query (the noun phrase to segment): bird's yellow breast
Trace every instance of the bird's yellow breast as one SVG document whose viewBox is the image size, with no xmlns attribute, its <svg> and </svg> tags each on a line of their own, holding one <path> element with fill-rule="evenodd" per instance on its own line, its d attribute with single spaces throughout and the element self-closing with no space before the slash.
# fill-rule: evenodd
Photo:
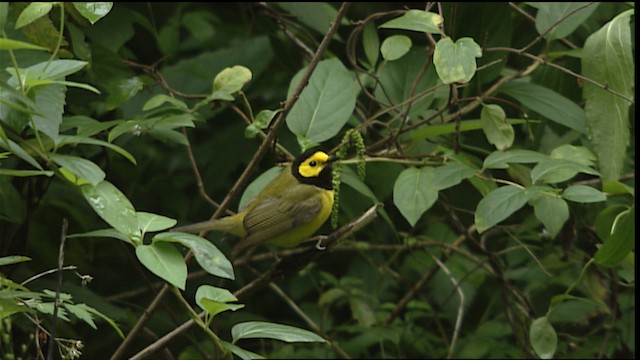
<svg viewBox="0 0 640 360">
<path fill-rule="evenodd" d="M 285 247 L 292 247 L 309 238 L 325 223 L 331 213 L 334 201 L 334 190 L 323 190 L 318 193 L 322 204 L 320 211 L 314 218 L 307 222 L 299 225 L 283 233 L 268 240 L 267 243 L 273 245 Z"/>
</svg>

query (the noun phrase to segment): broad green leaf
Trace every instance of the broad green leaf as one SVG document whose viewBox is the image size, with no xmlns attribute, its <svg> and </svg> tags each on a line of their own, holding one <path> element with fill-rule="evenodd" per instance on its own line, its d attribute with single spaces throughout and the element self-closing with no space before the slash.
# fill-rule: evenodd
<svg viewBox="0 0 640 360">
<path fill-rule="evenodd" d="M 595 263 L 607 268 L 615 267 L 620 264 L 634 247 L 635 243 L 635 207 L 631 207 L 629 210 L 619 213 L 614 222 L 610 235 L 599 248 L 594 256 Z"/>
<path fill-rule="evenodd" d="M 153 273 L 169 283 L 182 290 L 185 289 L 187 274 L 187 267 L 182 255 L 172 244 L 163 242 L 155 242 L 150 245 L 140 245 L 135 248 L 136 255 L 142 264 Z"/>
<path fill-rule="evenodd" d="M 316 143 L 320 143 L 329 139 L 336 135 L 346 123 L 354 110 L 358 89 L 352 75 L 337 58 L 324 60 L 319 63 L 303 91 L 286 118 L 286 122 L 289 129 L 300 138 Z M 297 73 L 290 84 L 288 95 L 290 97 L 299 83 L 306 68 Z"/>
<path fill-rule="evenodd" d="M 33 44 L 21 41 L 10 39 L 4 38 L 0 38 L 0 50 L 19 50 L 24 49 L 28 50 L 32 50 L 51 51 L 47 48 L 43 47 Z"/>
<path fill-rule="evenodd" d="M 144 212 L 137 212 L 137 217 L 139 229 L 144 233 L 164 230 L 172 227 L 176 225 L 177 221 L 174 219 L 160 215 Z"/>
<path fill-rule="evenodd" d="M 89 137 L 81 136 L 63 135 L 59 135 L 59 146 L 69 145 L 84 144 L 94 145 L 101 146 L 108 148 L 116 152 L 124 157 L 129 160 L 132 164 L 136 165 L 136 160 L 129 152 L 118 146 L 101 140 Z"/>
<path fill-rule="evenodd" d="M 526 190 L 512 185 L 507 185 L 498 188 L 492 191 L 479 202 L 475 212 L 475 222 L 478 232 L 481 233 L 485 231 L 504 220 L 521 208 L 527 203 L 528 197 Z"/>
<path fill-rule="evenodd" d="M 414 226 L 423 214 L 434 204 L 438 197 L 438 189 L 433 186 L 436 175 L 434 169 L 430 167 L 424 167 L 420 169 L 411 167 L 405 170 L 398 176 L 394 185 L 393 194 L 393 201 L 396 206 L 411 225 Z"/>
<path fill-rule="evenodd" d="M 570 201 L 582 203 L 586 203 L 599 202 L 606 201 L 606 195 L 600 191 L 592 187 L 584 185 L 571 185 L 562 192 L 562 197 Z"/>
<path fill-rule="evenodd" d="M 232 333 L 233 343 L 235 344 L 238 340 L 252 338 L 268 338 L 288 342 L 326 342 L 326 340 L 312 332 L 292 326 L 258 321 L 253 321 L 236 324 L 232 329 Z"/>
<path fill-rule="evenodd" d="M 2 266 L 14 264 L 22 262 L 30 261 L 32 259 L 31 258 L 24 256 L 3 256 L 5 257 L 0 257 L 0 266 Z"/>
<path fill-rule="evenodd" d="M 433 173 L 434 177 L 430 186 L 434 187 L 438 191 L 443 190 L 454 186 L 460 183 L 461 181 L 471 177 L 476 173 L 476 170 L 467 165 L 455 162 L 449 162 L 447 164 L 433 168 Z"/>
<path fill-rule="evenodd" d="M 65 168 L 75 175 L 88 181 L 91 185 L 96 186 L 104 179 L 106 175 L 100 167 L 91 161 L 80 157 L 53 153 L 49 153 L 48 156 L 58 165 Z"/>
<path fill-rule="evenodd" d="M 555 238 L 569 218 L 569 208 L 566 202 L 556 193 L 549 187 L 539 187 L 535 186 L 526 189 L 529 193 L 531 205 L 534 207 L 534 213 L 536 217 L 544 226 L 548 232 L 551 238 Z"/>
<path fill-rule="evenodd" d="M 599 167 L 603 180 L 617 180 L 622 173 L 624 161 L 627 155 L 626 151 L 630 141 L 629 107 L 631 103 L 625 99 L 608 91 L 585 82 L 583 88 L 583 97 L 585 101 L 586 122 L 592 144 L 598 159 Z M 582 62 L 583 75 L 633 100 L 635 94 L 634 79 L 634 61 L 629 20 L 634 13 L 634 8 L 622 13 L 587 38 L 584 47 Z"/>
<path fill-rule="evenodd" d="M 549 41 L 563 38 L 569 35 L 588 19 L 596 9 L 598 5 L 597 3 L 574 2 L 535 2 L 537 3 L 526 3 L 538 9 L 536 16 L 535 26 L 539 34 L 544 34 L 545 39 Z"/>
<path fill-rule="evenodd" d="M 105 105 L 107 110 L 112 110 L 118 107 L 118 106 L 127 102 L 137 94 L 145 86 L 143 81 L 139 75 L 127 78 L 115 79 L 106 84 L 107 88 L 107 97 Z"/>
<path fill-rule="evenodd" d="M 603 182 L 602 187 L 603 191 L 610 194 L 623 195 L 629 194 L 630 195 L 635 196 L 635 192 L 634 188 L 621 182 L 617 180 L 608 180 Z"/>
<path fill-rule="evenodd" d="M 480 47 L 472 38 L 466 37 L 460 38 L 454 43 L 451 38 L 446 37 L 439 40 L 436 45 L 433 57 L 433 61 L 438 75 L 442 82 L 446 84 L 459 83 L 465 83 L 469 82 L 476 72 L 477 64 L 475 58 L 482 57 L 482 51 Z"/>
<path fill-rule="evenodd" d="M 259 192 L 279 174 L 280 174 L 283 168 L 276 166 L 268 170 L 263 173 L 250 183 L 242 195 L 239 204 L 238 210 L 241 211 L 255 198 Z"/>
<path fill-rule="evenodd" d="M 576 146 L 568 144 L 564 144 L 552 150 L 549 156 L 554 159 L 564 159 L 579 163 L 586 166 L 594 166 L 597 159 L 593 153 L 587 148 L 582 146 Z"/>
<path fill-rule="evenodd" d="M 77 11 L 92 24 L 94 24 L 99 20 L 108 14 L 111 10 L 113 6 L 113 2 L 72 2 Z"/>
<path fill-rule="evenodd" d="M 531 344 L 536 354 L 542 359 L 552 359 L 557 347 L 557 336 L 556 332 L 545 316 L 535 319 L 530 326 L 529 335 Z"/>
<path fill-rule="evenodd" d="M 365 54 L 368 61 L 371 69 L 375 69 L 379 57 L 380 43 L 379 37 L 375 26 L 374 22 L 370 22 L 365 25 L 362 34 L 362 42 Z"/>
<path fill-rule="evenodd" d="M 531 178 L 534 183 L 538 183 L 542 182 L 547 183 L 557 183 L 569 180 L 579 173 L 584 173 L 596 176 L 599 175 L 597 171 L 589 167 L 573 161 L 561 159 L 551 159 L 551 158 L 540 162 L 531 170 Z"/>
<path fill-rule="evenodd" d="M 482 128 L 489 143 L 495 145 L 497 149 L 504 151 L 512 146 L 515 136 L 514 129 L 506 120 L 506 115 L 501 107 L 497 105 L 492 104 L 488 105 L 483 105 L 481 113 L 481 118 Z"/>
<path fill-rule="evenodd" d="M 577 131 L 582 134 L 586 134 L 585 118 L 585 112 L 571 100 L 552 90 L 539 85 L 522 81 L 512 81 L 500 87 L 500 92 L 512 97 L 526 107 L 552 121 Z"/>
<path fill-rule="evenodd" d="M 103 229 L 95 230 L 83 233 L 75 234 L 68 235 L 67 238 L 93 237 L 103 237 L 114 238 L 130 244 L 135 245 L 131 238 L 115 229 L 110 228 L 108 229 Z"/>
<path fill-rule="evenodd" d="M 59 143 L 59 127 L 62 121 L 62 115 L 64 110 L 66 91 L 64 86 L 56 84 L 52 84 L 34 89 L 35 102 L 43 113 L 43 115 L 34 114 L 32 117 L 32 126 L 35 125 L 35 129 L 45 134 L 57 144 Z"/>
<path fill-rule="evenodd" d="M 411 137 L 414 141 L 426 139 L 440 135 L 457 133 L 457 124 L 454 122 L 450 122 L 445 124 L 434 124 L 421 127 L 411 132 Z M 460 122 L 459 129 L 460 132 L 479 130 L 483 128 L 481 119 L 473 119 L 471 120 L 465 120 Z M 530 120 L 507 118 L 506 122 L 511 125 L 527 124 L 527 122 L 535 122 Z"/>
<path fill-rule="evenodd" d="M 20 14 L 17 20 L 16 19 L 15 29 L 18 29 L 27 25 L 33 22 L 43 16 L 47 15 L 51 10 L 53 6 L 54 2 L 31 2 Z"/>
<path fill-rule="evenodd" d="M 100 217 L 115 229 L 130 237 L 135 237 L 139 236 L 138 222 L 136 216 L 136 212 L 133 206 L 125 195 L 113 185 L 106 181 L 102 181 L 96 186 L 85 184 L 80 187 L 84 196 L 87 201 Z"/>
<path fill-rule="evenodd" d="M 440 33 L 440 25 L 442 24 L 443 20 L 441 16 L 435 13 L 415 9 L 411 9 L 401 16 L 397 18 L 390 20 L 379 26 L 379 28 L 389 28 L 406 30 L 430 33 Z"/>
<path fill-rule="evenodd" d="M 230 304 L 230 302 L 237 302 L 238 300 L 229 290 L 208 285 L 201 285 L 197 290 L 195 295 L 196 303 L 212 317 L 221 312 L 229 310 L 235 311 L 245 306 L 242 304 Z"/>
<path fill-rule="evenodd" d="M 213 83 L 213 93 L 219 92 L 231 95 L 241 90 L 244 85 L 252 79 L 252 75 L 251 70 L 244 66 L 238 65 L 232 67 L 228 67 L 224 69 L 215 76 Z"/>
<path fill-rule="evenodd" d="M 518 149 L 512 149 L 505 151 L 495 151 L 485 158 L 483 165 L 483 169 L 506 169 L 509 167 L 509 163 L 534 163 L 543 161 L 549 159 L 548 156 L 538 152 L 530 150 Z"/>
<path fill-rule="evenodd" d="M 412 45 L 412 41 L 408 36 L 402 35 L 394 35 L 385 39 L 382 44 L 380 51 L 383 57 L 387 61 L 391 61 L 396 60 L 400 58 L 406 54 L 410 49 Z"/>
<path fill-rule="evenodd" d="M 233 280 L 234 276 L 233 268 L 230 262 L 222 252 L 217 247 L 207 240 L 196 235 L 178 232 L 165 232 L 156 235 L 152 238 L 154 243 L 163 242 L 177 242 L 191 249 L 199 265 L 210 274 Z"/>
</svg>

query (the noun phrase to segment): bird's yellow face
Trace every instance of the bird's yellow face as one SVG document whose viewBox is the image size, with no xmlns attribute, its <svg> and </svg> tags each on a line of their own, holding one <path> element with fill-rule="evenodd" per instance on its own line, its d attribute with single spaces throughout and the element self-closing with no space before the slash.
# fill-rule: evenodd
<svg viewBox="0 0 640 360">
<path fill-rule="evenodd" d="M 313 185 L 328 190 L 332 190 L 331 171 L 332 173 L 331 164 L 332 160 L 329 155 L 321 151 L 309 151 L 296 158 L 292 165 L 291 170 L 293 175 L 300 183 L 304 184 Z"/>
<path fill-rule="evenodd" d="M 325 166 L 328 166 L 329 155 L 321 151 L 316 151 L 300 163 L 297 169 L 298 173 L 302 176 L 306 178 L 318 177 L 321 172 Z"/>
</svg>

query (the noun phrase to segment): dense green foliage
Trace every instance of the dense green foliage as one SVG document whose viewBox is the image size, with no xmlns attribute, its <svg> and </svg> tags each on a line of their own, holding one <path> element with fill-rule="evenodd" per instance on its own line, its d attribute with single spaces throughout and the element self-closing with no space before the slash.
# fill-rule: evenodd
<svg viewBox="0 0 640 360">
<path fill-rule="evenodd" d="M 141 357 L 166 358 L 442 358 L 604 358 L 635 357 L 635 330 L 634 57 L 634 9 L 631 3 L 353 3 L 0 3 L 0 355 L 1 359 Z M 331 220 L 321 229 L 325 249 L 310 242 L 293 249 L 259 247 L 235 260 L 231 258 L 232 237 L 216 233 L 193 235 L 170 231 L 173 226 L 219 217 L 244 205 L 278 172 L 276 164 L 316 145 L 344 159 L 335 167 L 336 203 Z"/>
</svg>

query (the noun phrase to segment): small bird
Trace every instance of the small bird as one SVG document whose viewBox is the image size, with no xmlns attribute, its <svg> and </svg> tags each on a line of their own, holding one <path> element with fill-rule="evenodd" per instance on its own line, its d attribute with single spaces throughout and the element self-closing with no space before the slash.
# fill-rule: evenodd
<svg viewBox="0 0 640 360">
<path fill-rule="evenodd" d="M 331 213 L 334 201 L 334 192 L 332 184 L 332 162 L 337 160 L 320 150 L 310 150 L 300 155 L 276 177 L 239 213 L 219 219 L 174 228 L 173 231 L 196 233 L 211 230 L 222 231 L 242 238 L 233 248 L 234 256 L 244 249 L 265 243 L 285 247 L 292 247 L 312 236 L 325 222 Z"/>
</svg>

